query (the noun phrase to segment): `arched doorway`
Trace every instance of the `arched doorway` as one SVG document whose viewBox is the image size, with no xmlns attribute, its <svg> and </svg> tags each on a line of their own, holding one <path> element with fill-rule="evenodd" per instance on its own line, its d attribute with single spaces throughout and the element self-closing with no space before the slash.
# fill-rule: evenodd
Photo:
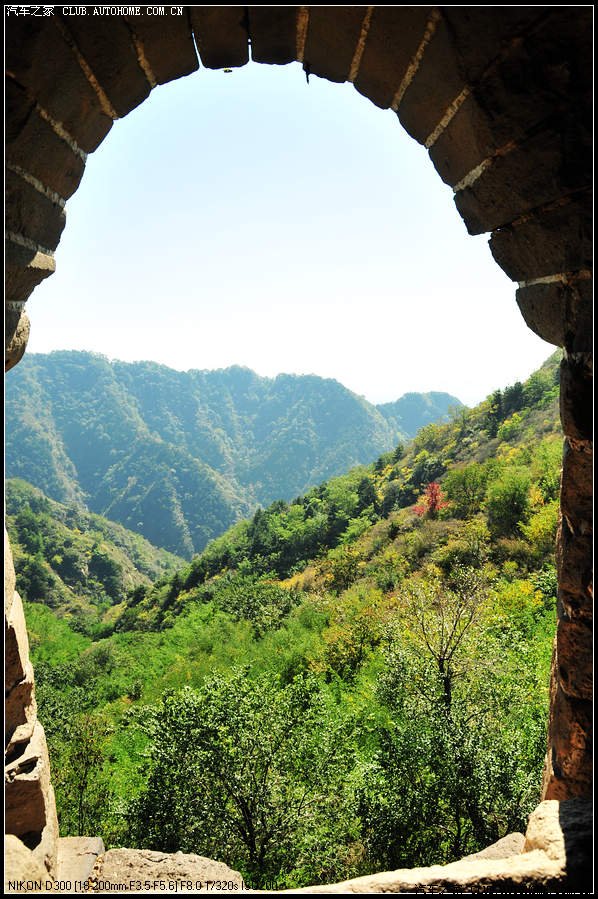
<svg viewBox="0 0 598 899">
<path fill-rule="evenodd" d="M 544 796 L 559 799 L 589 794 L 591 779 L 591 439 L 591 303 L 589 210 L 591 132 L 589 70 L 591 51 L 589 8 L 281 7 L 148 7 L 142 16 L 119 10 L 93 21 L 65 6 L 42 18 L 10 15 L 7 30 L 8 169 L 7 222 L 7 367 L 17 363 L 25 349 L 28 326 L 23 306 L 34 287 L 54 270 L 53 254 L 64 226 L 64 206 L 82 178 L 86 155 L 99 145 L 115 121 L 143 101 L 154 87 L 197 69 L 196 45 L 203 65 L 212 68 L 243 66 L 249 59 L 269 65 L 300 61 L 306 72 L 336 81 L 349 81 L 378 107 L 394 109 L 406 130 L 427 149 L 442 179 L 454 188 L 456 205 L 471 233 L 492 232 L 490 247 L 499 264 L 518 285 L 517 300 L 529 327 L 566 351 L 561 376 L 561 405 L 565 444 L 559 540 L 559 619 L 552 688 L 552 713 Z M 26 682 L 26 650 L 11 602 L 15 583 L 9 580 L 8 642 L 15 647 L 15 684 Z M 31 740 L 35 715 L 20 708 L 15 719 Z M 44 825 L 42 800 L 37 823 Z"/>
</svg>

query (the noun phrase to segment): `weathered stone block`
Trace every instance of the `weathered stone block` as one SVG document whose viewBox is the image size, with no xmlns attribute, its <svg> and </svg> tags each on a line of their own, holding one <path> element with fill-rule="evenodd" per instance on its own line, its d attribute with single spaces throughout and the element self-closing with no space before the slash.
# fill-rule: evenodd
<svg viewBox="0 0 598 899">
<path fill-rule="evenodd" d="M 495 158 L 492 163 L 471 186 L 460 191 L 455 196 L 455 202 L 470 234 L 478 234 L 505 226 L 537 207 L 555 201 L 568 192 L 588 188 L 591 169 L 591 150 L 578 141 L 574 123 L 559 122 L 559 131 L 547 130 L 535 135 L 505 154 Z"/>
<path fill-rule="evenodd" d="M 573 447 L 568 437 L 564 445 L 562 478 L 561 485 L 561 509 L 562 513 L 573 532 L 580 535 L 591 535 L 593 518 L 593 454 L 589 445 L 583 444 Z M 589 413 L 591 427 L 591 406 Z"/>
<path fill-rule="evenodd" d="M 84 16 L 61 16 L 62 20 L 118 116 L 123 117 L 142 102 L 150 93 L 151 87 L 138 61 L 137 52 L 132 40 L 130 31 L 123 19 L 115 16 L 94 18 L 93 28 Z"/>
<path fill-rule="evenodd" d="M 487 121 L 470 94 L 465 100 L 448 125 L 432 146 L 429 152 L 430 157 L 437 171 L 444 182 L 452 186 L 458 183 L 484 160 L 494 152 L 497 148 Z"/>
<path fill-rule="evenodd" d="M 145 15 L 128 15 L 124 17 L 141 43 L 145 57 L 158 84 L 163 84 L 196 71 L 200 67 L 194 45 L 189 15 L 189 10 L 185 8 L 183 16 L 153 17 Z"/>
<path fill-rule="evenodd" d="M 432 7 L 387 7 L 379 6 L 374 8 L 367 39 L 358 74 L 354 83 L 357 90 L 382 109 L 390 107 L 406 73 L 407 69 L 423 38 Z"/>
<path fill-rule="evenodd" d="M 539 19 L 543 14 L 541 7 L 519 7 L 515 6 L 501 7 L 500 16 L 494 14 L 490 7 L 455 7 L 447 6 L 442 9 L 444 19 L 448 23 L 463 75 L 471 84 L 475 83 L 492 62 L 512 44 L 513 38 L 525 31 L 533 21 Z"/>
<path fill-rule="evenodd" d="M 409 134 L 422 144 L 434 130 L 442 119 L 451 103 L 455 100 L 465 87 L 465 83 L 459 71 L 448 31 L 444 22 L 440 21 L 424 52 L 421 62 L 398 108 L 399 119 Z"/>
<path fill-rule="evenodd" d="M 581 353 L 577 354 L 569 354 L 562 360 L 560 368 L 560 404 L 561 420 L 565 435 L 573 440 L 592 441 L 593 431 L 593 361 L 590 353 Z M 591 494 L 591 476 L 584 468 L 585 486 L 586 493 Z M 578 478 L 576 482 L 578 489 L 582 490 L 582 481 Z M 581 459 L 578 464 L 583 465 L 588 464 Z M 571 476 L 574 477 L 574 473 L 571 469 Z"/>
<path fill-rule="evenodd" d="M 36 882 L 42 885 L 42 890 L 35 889 L 36 893 L 46 893 L 46 881 L 48 877 L 48 872 L 33 853 L 15 835 L 9 834 L 4 837 L 4 862 L 5 866 L 4 879 L 4 892 L 9 894 L 32 893 L 31 889 L 27 887 L 27 883 Z M 22 888 L 15 889 L 10 886 L 15 883 L 23 884 Z"/>
<path fill-rule="evenodd" d="M 516 292 L 516 300 L 527 326 L 546 341 L 556 346 L 563 346 L 565 338 L 565 312 L 567 304 L 566 287 L 562 282 L 554 282 L 547 284 L 538 284 L 520 288 Z"/>
<path fill-rule="evenodd" d="M 205 67 L 213 69 L 243 66 L 249 61 L 248 35 L 245 18 L 245 8 L 236 6 L 220 7 L 192 6 L 190 10 L 191 22 L 201 60 Z"/>
<path fill-rule="evenodd" d="M 47 821 L 46 807 L 48 802 L 49 778 L 49 763 L 44 731 L 42 725 L 37 722 L 31 739 L 24 753 L 5 767 L 5 781 L 6 817 L 5 822 L 6 832 L 14 834 L 25 841 L 33 849 L 38 844 Z"/>
<path fill-rule="evenodd" d="M 352 61 L 355 53 L 367 7 L 363 6 L 347 7 L 319 7 L 315 6 L 310 8 L 307 35 L 304 56 L 304 65 L 309 64 L 309 72 L 334 82 L 341 83 L 348 80 Z"/>
<path fill-rule="evenodd" d="M 590 29 L 584 32 L 581 17 L 565 7 L 554 10 L 519 39 L 511 41 L 506 55 L 474 88 L 474 95 L 480 107 L 488 116 L 499 145 L 513 140 L 519 141 L 545 120 L 551 119 L 556 126 L 561 115 L 569 116 L 576 104 L 575 117 L 580 121 L 587 120 L 587 139 L 591 144 L 591 97 L 585 93 L 591 83 L 592 61 L 592 42 Z"/>
<path fill-rule="evenodd" d="M 29 659 L 29 645 L 22 603 L 19 594 L 15 590 L 9 616 L 5 618 L 5 691 L 10 690 L 26 677 L 27 667 Z"/>
<path fill-rule="evenodd" d="M 524 853 L 541 850 L 552 860 L 565 862 L 567 873 L 567 891 L 591 892 L 592 880 L 593 837 L 593 811 L 591 799 L 575 798 L 560 802 L 553 800 L 544 801 L 535 809 L 529 819 L 525 837 Z"/>
<path fill-rule="evenodd" d="M 6 227 L 8 231 L 27 238 L 42 247 L 54 250 L 57 246 L 66 222 L 64 209 L 15 173 L 8 171 L 6 175 Z"/>
<path fill-rule="evenodd" d="M 558 668 L 559 683 L 564 692 L 571 698 L 592 701 L 593 675 L 593 646 L 591 622 L 582 620 L 573 621 L 560 620 L 557 628 Z"/>
<path fill-rule="evenodd" d="M 5 617 L 9 616 L 13 601 L 16 583 L 16 579 L 14 567 L 11 547 L 7 532 L 5 527 L 4 532 L 4 595 Z"/>
<path fill-rule="evenodd" d="M 30 324 L 29 319 L 23 308 L 19 310 L 9 309 L 5 309 L 5 372 L 7 372 L 17 364 L 24 354 L 27 345 L 30 332 Z"/>
<path fill-rule="evenodd" d="M 542 211 L 523 221 L 494 231 L 489 244 L 494 258 L 509 277 L 515 281 L 530 280 L 566 272 L 574 272 L 592 268 L 592 215 L 591 198 L 589 194 Z"/>
<path fill-rule="evenodd" d="M 53 257 L 22 246 L 7 238 L 5 242 L 5 290 L 7 302 L 27 300 L 35 286 L 55 271 L 55 261 Z M 7 332 L 6 336 L 9 341 L 14 343 L 12 354 L 16 359 L 20 347 L 26 345 L 22 340 L 28 336 L 28 320 L 25 313 L 21 312 L 20 317 L 15 320 L 11 333 Z M 20 337 L 17 333 L 18 328 L 22 329 Z M 26 323 L 26 333 L 22 330 Z"/>
<path fill-rule="evenodd" d="M 5 693 L 5 746 L 7 758 L 16 750 L 17 743 L 28 742 L 31 738 L 36 719 L 37 709 L 34 693 L 34 682 L 33 669 L 28 659 L 25 666 L 24 677 Z"/>
<path fill-rule="evenodd" d="M 71 146 L 63 139 L 57 135 L 48 122 L 44 120 L 23 90 L 10 79 L 7 79 L 6 88 L 7 102 L 13 110 L 18 107 L 19 111 L 13 120 L 9 109 L 7 120 L 13 122 L 6 146 L 6 163 L 17 165 L 64 199 L 70 197 L 78 187 L 84 171 L 85 165 L 84 159 L 72 150 Z"/>
<path fill-rule="evenodd" d="M 5 38 L 7 72 L 30 92 L 32 96 L 74 139 L 80 148 L 87 152 L 93 151 L 101 142 L 112 126 L 112 119 L 103 112 L 96 95 L 53 17 L 12 17 L 7 20 Z"/>
<path fill-rule="evenodd" d="M 261 6 L 249 6 L 248 11 L 248 24 L 251 41 L 251 56 L 252 60 L 259 63 L 280 64 L 287 64 L 296 60 L 297 56 L 297 20 L 298 6 L 281 6 L 277 7 Z"/>
<path fill-rule="evenodd" d="M 553 698 L 549 728 L 549 768 L 544 795 L 544 799 L 567 799 L 577 796 L 591 796 L 592 788 L 592 703 L 585 700 L 568 697 L 558 683 L 553 692 Z"/>
</svg>

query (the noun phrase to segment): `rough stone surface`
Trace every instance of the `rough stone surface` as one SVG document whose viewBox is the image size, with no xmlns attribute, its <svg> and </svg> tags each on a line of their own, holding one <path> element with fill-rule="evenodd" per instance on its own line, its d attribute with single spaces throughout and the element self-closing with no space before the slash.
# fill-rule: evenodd
<svg viewBox="0 0 598 899">
<path fill-rule="evenodd" d="M 27 300 L 35 286 L 55 271 L 55 261 L 53 257 L 25 247 L 7 239 L 5 243 L 5 284 L 6 300 L 23 302 Z M 24 339 L 29 333 L 29 323 L 23 311 L 7 316 L 5 343 L 7 360 L 12 360 L 10 365 L 7 365 L 6 370 L 15 365 L 21 357 L 18 352 L 25 349 Z M 12 347 L 10 356 L 8 356 L 8 346 Z"/>
<path fill-rule="evenodd" d="M 519 308 L 528 327 L 543 339 L 555 346 L 563 346 L 565 339 L 565 331 L 567 300 L 567 287 L 561 281 L 547 284 L 537 284 L 519 288 L 516 292 L 516 298 Z"/>
<path fill-rule="evenodd" d="M 19 595 L 15 590 L 9 616 L 5 620 L 5 689 L 10 690 L 20 682 L 26 675 L 29 658 L 29 645 L 22 603 Z"/>
<path fill-rule="evenodd" d="M 551 800 L 542 802 L 531 815 L 527 827 L 523 852 L 543 851 L 550 859 L 560 862 L 564 858 L 567 875 L 567 890 L 572 891 L 590 892 L 592 885 L 593 832 L 593 809 L 591 799 L 579 799 L 562 802 Z"/>
<path fill-rule="evenodd" d="M 5 767 L 5 831 L 20 838 L 52 876 L 56 870 L 58 833 L 58 824 L 53 790 L 50 781 L 49 759 L 44 730 L 37 720 L 32 736 L 23 753 Z"/>
<path fill-rule="evenodd" d="M 31 739 L 36 721 L 37 709 L 34 692 L 34 682 L 33 669 L 29 660 L 27 660 L 23 679 L 7 691 L 5 698 L 5 738 L 6 758 L 7 762 L 18 753 L 22 745 Z"/>
<path fill-rule="evenodd" d="M 520 854 L 523 850 L 525 839 L 524 834 L 518 833 L 513 833 L 504 837 L 488 847 L 478 852 L 465 857 L 460 861 L 475 861 L 479 859 L 502 859 L 511 857 Z"/>
<path fill-rule="evenodd" d="M 4 594 L 5 616 L 9 616 L 13 601 L 16 583 L 16 579 L 11 548 L 7 532 L 5 527 L 4 532 Z"/>
<path fill-rule="evenodd" d="M 57 869 L 57 881 L 83 882 L 89 879 L 98 857 L 104 853 L 105 849 L 102 839 L 97 837 L 61 837 L 58 842 Z"/>
<path fill-rule="evenodd" d="M 162 881 L 167 883 L 164 889 L 154 889 L 153 892 L 168 892 L 167 881 L 204 882 L 209 880 L 233 882 L 239 890 L 243 883 L 242 875 L 223 864 L 198 855 L 179 852 L 171 854 L 147 850 L 111 849 L 98 858 L 91 877 L 102 884 L 101 893 L 109 891 L 108 884 L 125 886 L 128 892 L 132 881 Z M 193 892 L 210 892 L 207 883 L 204 889 L 193 888 Z"/>
<path fill-rule="evenodd" d="M 304 67 L 309 66 L 309 72 L 335 82 L 342 83 L 348 79 L 351 67 L 367 8 L 363 6 L 353 7 L 314 7 L 310 8 L 309 20 L 304 55 Z"/>
<path fill-rule="evenodd" d="M 46 881 L 48 877 L 48 872 L 31 851 L 16 836 L 9 834 L 4 837 L 4 892 L 9 894 L 26 893 L 33 892 L 26 887 L 27 881 L 42 884 L 42 889 L 36 889 L 35 892 L 46 892 Z M 11 889 L 11 882 L 22 882 L 26 885 L 22 888 Z"/>
<path fill-rule="evenodd" d="M 8 171 L 6 178 L 6 204 L 7 208 L 6 229 L 27 238 L 44 248 L 54 250 L 57 246 L 66 222 L 64 209 L 15 173 Z"/>
<path fill-rule="evenodd" d="M 251 57 L 254 62 L 274 64 L 287 64 L 296 60 L 297 26 L 297 19 L 298 7 L 292 6 L 249 6 L 248 11 L 248 24 L 251 41 Z"/>
<path fill-rule="evenodd" d="M 459 72 L 456 59 L 446 24 L 440 21 L 425 51 L 425 63 L 419 66 L 398 108 L 398 116 L 403 126 L 419 143 L 423 143 L 434 130 L 443 117 L 448 107 L 462 91 L 465 84 Z"/>
<path fill-rule="evenodd" d="M 97 148 L 112 126 L 112 119 L 102 111 L 97 97 L 53 17 L 12 17 L 8 26 L 5 39 L 7 71 L 55 120 L 63 126 L 84 152 L 90 152 Z"/>
<path fill-rule="evenodd" d="M 7 310 L 5 314 L 5 372 L 7 372 L 17 364 L 24 354 L 28 341 L 30 333 L 30 322 L 26 312 L 22 309 L 16 313 L 11 310 Z"/>
<path fill-rule="evenodd" d="M 575 441 L 591 441 L 593 436 L 593 361 L 590 353 L 572 355 L 568 354 L 561 364 L 560 373 L 560 410 L 563 429 L 567 437 Z M 577 485 L 580 490 L 582 482 L 588 486 L 587 494 L 591 494 L 591 480 L 588 480 L 586 471 L 586 478 Z"/>
<path fill-rule="evenodd" d="M 146 59 L 158 84 L 163 84 L 182 76 L 185 76 L 197 70 L 199 66 L 192 35 L 188 9 L 184 9 L 184 16 L 153 17 L 145 15 L 128 15 L 124 17 L 135 36 L 141 41 Z"/>
<path fill-rule="evenodd" d="M 489 123 L 470 94 L 430 148 L 429 155 L 438 173 L 444 182 L 452 186 L 457 184 L 484 160 L 495 151 L 496 146 Z"/>
<path fill-rule="evenodd" d="M 557 132 L 547 128 L 523 141 L 509 152 L 497 156 L 490 167 L 469 187 L 456 193 L 455 202 L 470 234 L 478 234 L 507 225 L 531 210 L 557 200 L 561 195 L 577 190 L 587 189 L 590 185 L 589 171 L 592 150 L 576 131 L 574 125 L 563 122 L 563 132 Z"/>
<path fill-rule="evenodd" d="M 401 84 L 408 67 L 422 40 L 432 7 L 387 7 L 379 6 L 374 8 L 367 39 L 358 74 L 354 82 L 356 89 L 380 108 L 388 108 Z"/>
<path fill-rule="evenodd" d="M 245 8 L 237 6 L 220 7 L 192 6 L 190 10 L 192 26 L 201 61 L 205 67 L 213 69 L 244 66 L 249 60 L 248 36 L 245 21 Z"/>
<path fill-rule="evenodd" d="M 509 277 L 515 281 L 528 280 L 557 274 L 592 269 L 592 207 L 589 193 L 579 198 L 569 200 L 554 207 L 543 210 L 521 222 L 493 232 L 490 242 L 490 248 L 494 258 Z"/>
<path fill-rule="evenodd" d="M 151 87 L 138 61 L 137 52 L 132 40 L 130 30 L 120 16 L 95 16 L 92 28 L 85 17 L 59 14 L 64 26 L 73 37 L 79 50 L 105 93 L 118 116 L 122 117 L 140 104 L 149 95 Z"/>
</svg>

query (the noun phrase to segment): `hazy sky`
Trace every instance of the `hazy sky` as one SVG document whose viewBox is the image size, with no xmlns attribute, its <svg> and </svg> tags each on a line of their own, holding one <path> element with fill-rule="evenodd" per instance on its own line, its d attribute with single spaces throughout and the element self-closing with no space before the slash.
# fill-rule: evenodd
<svg viewBox="0 0 598 899">
<path fill-rule="evenodd" d="M 277 67 L 250 64 L 229 74 L 205 70 L 154 90 L 148 100 L 115 126 L 99 149 L 89 157 L 82 185 L 67 205 L 67 225 L 56 253 L 57 272 L 38 288 L 27 305 L 33 328 L 28 350 L 87 349 L 127 361 L 151 359 L 181 370 L 245 365 L 266 376 L 289 371 L 332 377 L 374 402 L 391 401 L 407 391 L 446 390 L 472 405 L 496 389 L 528 376 L 554 349 L 527 329 L 515 302 L 515 287 L 493 261 L 485 236 L 470 238 L 454 206 L 451 189 L 442 183 L 423 149 L 404 133 L 394 112 L 379 110 L 347 84 L 337 85 L 312 76 L 308 85 L 299 64 Z"/>
</svg>

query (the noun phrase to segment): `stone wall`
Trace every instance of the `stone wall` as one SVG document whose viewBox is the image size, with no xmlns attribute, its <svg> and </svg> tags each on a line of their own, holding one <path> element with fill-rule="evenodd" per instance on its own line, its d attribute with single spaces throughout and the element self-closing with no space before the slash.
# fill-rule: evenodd
<svg viewBox="0 0 598 899">
<path fill-rule="evenodd" d="M 456 205 L 470 234 L 490 233 L 490 248 L 498 264 L 517 285 L 516 299 L 526 323 L 544 339 L 565 349 L 561 375 L 561 412 L 565 439 L 558 548 L 559 598 L 544 797 L 560 799 L 591 794 L 592 577 L 591 252 L 592 122 L 592 7 L 228 7 L 184 6 L 183 15 L 154 18 L 146 16 L 71 17 L 55 6 L 52 17 L 9 16 L 6 29 L 7 171 L 6 315 L 7 369 L 17 363 L 25 350 L 30 327 L 23 307 L 35 286 L 55 270 L 54 253 L 65 224 L 65 204 L 82 179 L 87 154 L 96 149 L 114 123 L 143 101 L 154 87 L 199 69 L 244 66 L 249 60 L 276 65 L 298 60 L 307 72 L 337 82 L 348 81 L 377 107 L 393 109 L 404 129 L 426 148 L 441 179 L 453 188 Z M 9 577 L 7 623 L 9 720 L 15 722 L 8 753 L 8 830 L 29 845 L 39 838 L 33 850 L 50 870 L 54 856 L 48 847 L 55 822 L 43 731 L 37 722 L 20 600 Z"/>
</svg>

